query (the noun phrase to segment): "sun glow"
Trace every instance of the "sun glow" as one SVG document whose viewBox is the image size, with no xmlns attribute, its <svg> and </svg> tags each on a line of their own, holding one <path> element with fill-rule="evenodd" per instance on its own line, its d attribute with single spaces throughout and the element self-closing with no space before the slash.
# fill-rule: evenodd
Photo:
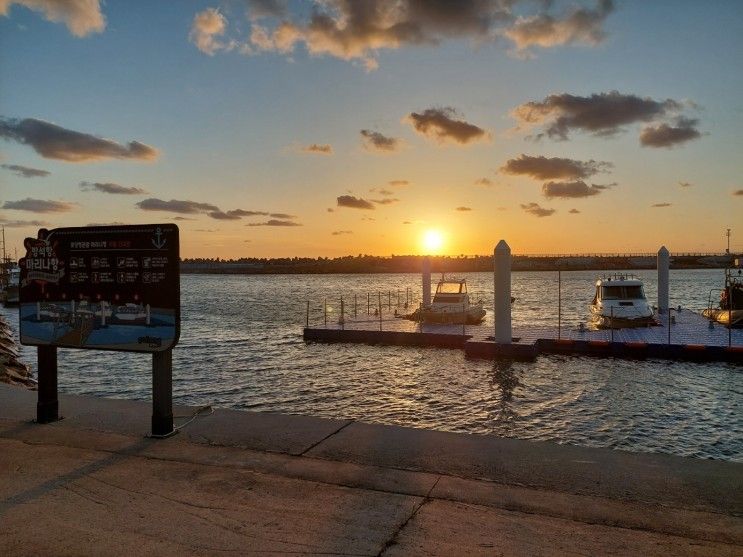
<svg viewBox="0 0 743 557">
<path fill-rule="evenodd" d="M 431 229 L 426 231 L 423 236 L 422 243 L 425 253 L 430 254 L 434 254 L 440 251 L 444 244 L 444 235 L 438 230 Z"/>
</svg>

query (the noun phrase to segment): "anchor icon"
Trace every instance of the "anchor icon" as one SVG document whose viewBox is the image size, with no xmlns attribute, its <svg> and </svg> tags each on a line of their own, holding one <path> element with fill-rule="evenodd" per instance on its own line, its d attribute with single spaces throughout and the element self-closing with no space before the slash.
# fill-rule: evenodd
<svg viewBox="0 0 743 557">
<path fill-rule="evenodd" d="M 152 241 L 153 245 L 158 249 L 163 249 L 167 241 L 167 240 L 162 238 L 162 231 L 160 227 L 159 226 L 156 230 L 155 234 L 156 238 L 153 238 Z"/>
</svg>

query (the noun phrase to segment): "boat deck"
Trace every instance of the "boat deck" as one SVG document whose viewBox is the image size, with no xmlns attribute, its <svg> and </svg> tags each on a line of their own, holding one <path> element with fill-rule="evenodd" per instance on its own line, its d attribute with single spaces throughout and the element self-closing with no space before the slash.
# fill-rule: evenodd
<svg viewBox="0 0 743 557">
<path fill-rule="evenodd" d="M 486 326 L 451 324 L 419 324 L 409 320 L 391 317 L 376 318 L 365 315 L 358 318 L 347 318 L 343 324 L 337 322 L 304 328 L 304 340 L 322 342 L 350 342 L 389 345 L 433 346 L 464 349 L 468 356 L 487 358 L 506 357 L 532 359 L 541 353 L 581 354 L 602 357 L 679 359 L 743 362 L 743 329 L 729 329 L 717 323 L 712 324 L 700 314 L 684 308 L 680 311 L 673 310 L 669 336 L 668 316 L 660 316 L 661 326 L 607 330 L 580 330 L 573 327 L 513 326 L 511 345 L 493 343 L 493 328 Z"/>
</svg>

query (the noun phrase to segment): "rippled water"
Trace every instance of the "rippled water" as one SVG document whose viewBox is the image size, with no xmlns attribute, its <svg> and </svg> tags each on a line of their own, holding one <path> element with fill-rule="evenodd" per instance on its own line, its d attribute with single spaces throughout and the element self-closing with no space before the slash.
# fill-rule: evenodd
<svg viewBox="0 0 743 557">
<path fill-rule="evenodd" d="M 322 322 L 322 301 L 327 297 L 332 316 L 337 315 L 340 293 L 344 295 L 347 311 L 353 311 L 355 294 L 358 312 L 366 312 L 367 292 L 372 302 L 404 299 L 407 287 L 419 297 L 420 275 L 289 275 L 267 276 L 183 275 L 182 280 L 182 335 L 174 354 L 174 394 L 175 402 L 333 417 L 471 433 L 490 433 L 509 437 L 739 461 L 743 461 L 743 366 L 720 363 L 711 364 L 542 356 L 533 363 L 466 360 L 462 351 L 427 348 L 307 344 L 300 338 L 309 299 L 314 323 Z M 72 350 L 60 350 L 59 388 L 62 392 L 147 400 L 151 393 L 149 355 Z M 524 272 L 513 274 L 514 325 L 557 324 L 557 272 Z M 671 271 L 671 305 L 697 309 L 706 308 L 709 291 L 723 283 L 723 271 Z M 587 318 L 587 305 L 592 296 L 595 272 L 563 272 L 562 277 L 563 325 L 573 327 Z M 492 308 L 492 273 L 466 274 L 470 291 Z M 656 273 L 641 272 L 649 299 L 656 298 Z M 23 348 L 25 361 L 35 363 L 34 348 Z M 5 309 L 6 318 L 17 326 L 17 312 Z M 485 326 L 492 326 L 492 313 L 488 313 Z"/>
</svg>

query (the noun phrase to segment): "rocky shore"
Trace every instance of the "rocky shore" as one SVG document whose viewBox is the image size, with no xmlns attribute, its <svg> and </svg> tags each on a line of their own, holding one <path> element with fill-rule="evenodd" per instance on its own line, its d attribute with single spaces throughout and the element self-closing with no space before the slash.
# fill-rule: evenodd
<svg viewBox="0 0 743 557">
<path fill-rule="evenodd" d="M 25 364 L 19 360 L 18 347 L 12 329 L 6 320 L 0 316 L 0 383 L 23 386 L 30 388 L 35 389 L 37 384 L 28 365 Z"/>
</svg>

